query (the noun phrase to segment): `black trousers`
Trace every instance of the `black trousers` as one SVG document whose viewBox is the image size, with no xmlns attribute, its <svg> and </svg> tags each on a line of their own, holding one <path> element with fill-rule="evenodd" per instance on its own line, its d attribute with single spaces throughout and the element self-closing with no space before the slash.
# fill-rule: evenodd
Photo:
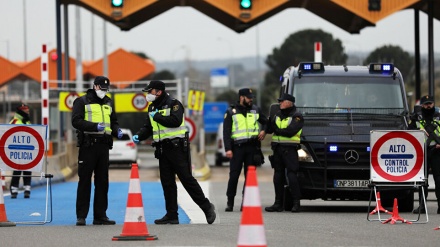
<svg viewBox="0 0 440 247">
<path fill-rule="evenodd" d="M 163 146 L 159 161 L 160 179 L 164 194 L 166 211 L 167 211 L 167 216 L 171 218 L 178 218 L 177 188 L 175 175 L 177 175 L 183 186 L 195 203 L 204 211 L 210 210 L 210 201 L 205 196 L 197 180 L 193 177 L 191 168 L 187 158 L 187 154 L 184 150 L 180 143 L 175 146 Z"/>
<path fill-rule="evenodd" d="M 255 144 L 245 143 L 247 144 L 234 145 L 232 150 L 233 156 L 230 162 L 230 169 L 227 190 L 226 194 L 228 198 L 236 196 L 237 187 L 239 178 L 244 164 L 244 169 L 245 181 L 247 175 L 248 165 L 254 165 L 254 156 L 258 151 Z M 244 189 L 244 185 L 242 193 L 243 195 Z"/>
<path fill-rule="evenodd" d="M 428 170 L 430 169 L 432 173 L 435 184 L 435 193 L 438 203 L 439 208 L 440 206 L 440 149 L 432 148 L 428 148 L 427 151 L 427 162 Z M 428 189 L 424 188 L 425 195 L 427 198 L 428 194 Z"/>
<path fill-rule="evenodd" d="M 274 150 L 273 166 L 274 172 L 273 180 L 275 191 L 275 200 L 282 202 L 284 187 L 286 183 L 286 176 L 292 196 L 293 200 L 300 200 L 301 196 L 297 174 L 299 167 L 297 148 L 293 146 L 288 146 L 278 145 Z"/>
<path fill-rule="evenodd" d="M 95 218 L 107 217 L 106 212 L 108 205 L 109 172 L 108 174 L 109 164 L 109 148 L 108 144 L 102 143 L 93 143 L 93 145 L 89 147 L 80 147 L 78 161 L 78 173 L 79 179 L 77 191 L 76 210 L 77 218 L 85 218 L 87 217 L 90 205 L 91 189 L 91 182 L 92 176 L 94 173 L 94 189 L 93 214 Z"/>
<path fill-rule="evenodd" d="M 11 184 L 9 186 L 18 188 L 19 186 L 19 180 L 22 173 L 23 175 L 23 185 L 26 186 L 30 186 L 31 184 L 31 178 L 32 172 L 28 171 L 13 171 L 13 175 L 11 179 Z"/>
</svg>

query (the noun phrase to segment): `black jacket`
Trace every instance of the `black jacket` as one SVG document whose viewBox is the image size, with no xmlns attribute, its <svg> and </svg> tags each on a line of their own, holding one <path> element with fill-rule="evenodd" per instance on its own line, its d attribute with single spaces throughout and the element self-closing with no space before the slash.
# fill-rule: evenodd
<svg viewBox="0 0 440 247">
<path fill-rule="evenodd" d="M 232 137 L 231 139 L 232 131 L 232 120 L 233 110 L 243 114 L 245 116 L 250 111 L 255 109 L 259 115 L 259 117 L 258 121 L 262 126 L 261 125 L 261 130 L 265 130 L 268 121 L 267 117 L 263 114 L 261 109 L 257 106 L 253 105 L 251 109 L 249 109 L 241 105 L 238 102 L 234 105 L 232 105 L 227 109 L 223 123 L 223 136 L 225 152 L 226 151 L 232 150 L 233 142 Z"/>
<path fill-rule="evenodd" d="M 301 113 L 297 111 L 295 106 L 291 107 L 293 108 L 288 108 L 283 110 L 279 110 L 275 113 L 274 117 L 269 119 L 269 124 L 268 124 L 266 129 L 266 133 L 270 134 L 274 133 L 277 135 L 287 137 L 291 137 L 295 135 L 299 131 L 303 128 L 304 122 L 304 121 L 303 117 Z M 288 117 L 292 117 L 292 121 L 288 127 L 283 129 L 279 129 L 276 124 L 275 122 L 275 118 L 276 116 L 281 117 L 279 118 L 284 119 Z"/>
<path fill-rule="evenodd" d="M 160 114 L 155 114 L 153 119 L 158 123 L 168 128 L 175 128 L 180 126 L 183 120 L 184 116 L 184 108 L 181 102 L 176 99 L 172 98 L 163 90 L 163 94 L 150 104 L 148 108 L 148 113 L 156 110 L 161 110 L 165 108 L 170 108 L 170 116 L 164 116 Z M 153 128 L 152 128 L 149 116 L 147 115 L 146 121 L 143 127 L 136 133 L 139 137 L 140 141 L 144 140 L 150 137 L 153 133 Z"/>
<path fill-rule="evenodd" d="M 98 123 L 95 123 L 85 120 L 85 106 L 84 97 L 88 103 L 94 103 L 102 105 L 108 105 L 112 107 L 112 112 L 110 116 L 111 126 L 112 132 L 112 136 L 117 137 L 118 133 L 119 126 L 112 100 L 107 96 L 102 99 L 98 98 L 94 89 L 88 89 L 85 95 L 76 99 L 73 104 L 72 117 L 72 126 L 77 129 L 83 132 L 85 131 L 92 132 L 98 132 L 97 127 Z"/>
</svg>

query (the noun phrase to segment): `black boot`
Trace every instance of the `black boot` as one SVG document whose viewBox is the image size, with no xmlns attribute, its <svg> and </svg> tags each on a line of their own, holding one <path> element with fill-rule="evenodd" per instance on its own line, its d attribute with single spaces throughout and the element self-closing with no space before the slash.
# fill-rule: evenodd
<svg viewBox="0 0 440 247">
<path fill-rule="evenodd" d="M 225 209 L 226 212 L 231 212 L 233 211 L 234 201 L 234 197 L 228 197 L 227 203 L 227 207 Z"/>
<path fill-rule="evenodd" d="M 295 213 L 300 212 L 300 200 L 294 200 L 293 202 L 293 206 L 291 212 Z"/>
<path fill-rule="evenodd" d="M 282 212 L 284 210 L 283 207 L 283 203 L 281 201 L 277 200 L 276 200 L 273 205 L 269 207 L 265 207 L 265 211 L 270 212 Z"/>
</svg>

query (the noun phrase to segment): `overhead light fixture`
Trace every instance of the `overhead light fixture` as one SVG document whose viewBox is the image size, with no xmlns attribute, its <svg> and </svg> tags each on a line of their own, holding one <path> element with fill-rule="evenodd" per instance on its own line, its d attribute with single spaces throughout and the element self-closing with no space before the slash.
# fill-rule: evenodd
<svg viewBox="0 0 440 247">
<path fill-rule="evenodd" d="M 381 11 L 381 0 L 368 0 L 368 10 L 371 11 Z"/>
</svg>

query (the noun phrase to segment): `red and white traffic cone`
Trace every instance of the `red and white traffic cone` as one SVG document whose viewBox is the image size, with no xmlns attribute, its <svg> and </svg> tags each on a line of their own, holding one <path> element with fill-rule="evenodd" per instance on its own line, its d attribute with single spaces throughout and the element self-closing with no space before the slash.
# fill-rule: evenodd
<svg viewBox="0 0 440 247">
<path fill-rule="evenodd" d="M 386 209 L 382 207 L 381 202 L 380 196 L 380 192 L 378 192 L 376 193 L 377 203 L 376 208 L 370 212 L 370 215 L 372 215 L 380 211 L 381 212 L 387 213 L 389 214 L 393 214 L 387 210 Z"/>
<path fill-rule="evenodd" d="M 241 222 L 239 230 L 238 242 L 237 246 L 240 247 L 250 246 L 257 247 L 265 247 L 267 246 L 263 221 L 261 204 L 259 191 L 255 166 L 249 166 L 247 174 L 242 208 L 242 215 Z"/>
<path fill-rule="evenodd" d="M 402 223 L 411 224 L 413 223 L 409 221 L 400 217 L 399 215 L 397 202 L 397 198 L 395 198 L 394 201 L 392 216 L 392 217 L 381 223 L 384 224 L 390 222 L 390 224 L 394 224 L 398 221 L 401 221 Z"/>
<path fill-rule="evenodd" d="M 126 212 L 125 219 L 123 227 L 122 232 L 119 236 L 115 236 L 111 239 L 114 241 L 118 241 L 123 240 L 127 241 L 138 240 L 157 240 L 158 238 L 154 235 L 150 235 L 148 232 L 146 221 L 145 221 L 143 204 L 139 177 L 138 166 L 135 162 L 132 164 L 128 195 Z"/>
<path fill-rule="evenodd" d="M 4 202 L 3 189 L 1 189 L 0 192 L 0 227 L 6 227 L 15 226 L 17 225 L 13 222 L 8 221 L 6 213 L 5 205 Z"/>
</svg>

